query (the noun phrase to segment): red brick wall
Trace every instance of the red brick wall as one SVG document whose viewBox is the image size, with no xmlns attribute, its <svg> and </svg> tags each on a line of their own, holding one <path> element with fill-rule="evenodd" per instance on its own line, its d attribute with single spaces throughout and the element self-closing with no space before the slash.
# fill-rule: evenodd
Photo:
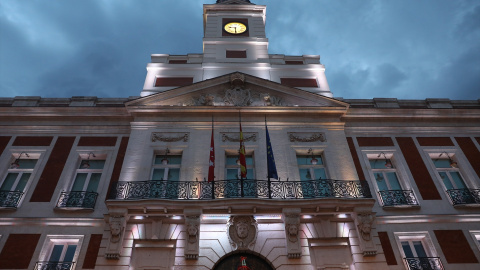
<svg viewBox="0 0 480 270">
<path fill-rule="evenodd" d="M 11 138 L 10 136 L 0 136 L 0 155 L 1 155 L 8 144 Z"/>
<path fill-rule="evenodd" d="M 453 142 L 452 141 L 449 137 L 417 137 L 417 140 L 420 146 L 454 146 Z"/>
<path fill-rule="evenodd" d="M 393 250 L 389 237 L 387 232 L 378 232 L 379 237 L 381 244 L 387 263 L 387 265 L 397 265 L 397 263 Z"/>
<path fill-rule="evenodd" d="M 409 137 L 397 137 L 396 139 L 404 157 L 411 172 L 419 190 L 421 195 L 424 200 L 441 200 L 441 197 L 435 185 L 423 160 L 420 155 L 419 151 L 414 143 L 413 138 Z"/>
<path fill-rule="evenodd" d="M 53 137 L 49 136 L 48 137 L 44 136 L 19 136 L 17 137 L 16 137 L 12 145 L 15 146 L 50 146 L 51 143 L 53 139 Z"/>
<path fill-rule="evenodd" d="M 371 146 L 375 147 L 386 146 L 394 146 L 394 144 L 391 138 L 389 137 L 357 137 L 357 140 L 360 147 L 367 147 Z"/>
<path fill-rule="evenodd" d="M 99 250 L 102 239 L 102 234 L 92 234 L 88 245 L 83 265 L 83 269 L 94 269 L 98 255 Z"/>
<path fill-rule="evenodd" d="M 110 191 L 113 183 L 119 180 L 120 173 L 128 144 L 129 138 L 130 137 L 123 137 L 121 141 L 117 156 L 115 162 L 114 167 L 111 178 L 108 191 Z"/>
<path fill-rule="evenodd" d="M 75 139 L 75 137 L 59 137 L 56 142 L 53 148 L 49 158 L 30 200 L 30 202 L 50 202 L 58 182 Z"/>
<path fill-rule="evenodd" d="M 114 146 L 116 145 L 117 137 L 98 137 L 82 136 L 79 141 L 78 146 Z"/>
<path fill-rule="evenodd" d="M 284 85 L 292 87 L 318 87 L 318 84 L 316 79 L 300 78 L 281 78 L 281 84 Z"/>
<path fill-rule="evenodd" d="M 478 176 L 480 177 L 480 153 L 479 151 L 472 140 L 468 137 L 455 137 L 455 139 L 465 155 Z"/>
<path fill-rule="evenodd" d="M 357 151 L 356 151 L 354 143 L 352 138 L 351 137 L 347 137 L 347 141 L 354 163 L 359 179 L 360 180 L 366 180 L 365 177 L 364 172 L 362 168 L 359 160 Z"/>
<path fill-rule="evenodd" d="M 434 230 L 435 235 L 439 244 L 448 263 L 479 263 L 469 244 L 462 230 Z"/>
<path fill-rule="evenodd" d="M 156 78 L 155 85 L 155 87 L 170 87 L 181 86 L 185 86 L 193 84 L 193 77 L 158 77 L 160 78 Z"/>
<path fill-rule="evenodd" d="M 41 235 L 39 234 L 10 234 L 0 254 L 0 269 L 27 269 L 31 261 L 36 248 L 38 242 Z"/>
</svg>

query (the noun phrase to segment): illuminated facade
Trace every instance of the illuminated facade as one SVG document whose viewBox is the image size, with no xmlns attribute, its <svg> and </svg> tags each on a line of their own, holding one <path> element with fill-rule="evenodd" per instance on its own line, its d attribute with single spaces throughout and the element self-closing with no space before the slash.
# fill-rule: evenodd
<svg viewBox="0 0 480 270">
<path fill-rule="evenodd" d="M 385 99 L 361 100 L 336 99 L 332 97 L 319 56 L 268 55 L 268 40 L 265 35 L 265 7 L 242 0 L 219 0 L 216 4 L 204 5 L 204 54 L 174 55 L 152 55 L 141 97 L 125 99 L 87 97 L 57 98 L 20 97 L 0 98 L 0 269 L 95 269 L 99 270 L 222 269 L 478 269 L 480 265 L 480 101 L 453 101 L 446 99 L 409 100 Z M 278 177 L 268 176 L 267 126 Z M 212 137 L 214 145 L 214 181 L 207 181 Z M 245 164 L 239 163 L 240 117 L 245 148 Z M 246 177 L 241 176 L 241 165 L 246 167 Z"/>
</svg>

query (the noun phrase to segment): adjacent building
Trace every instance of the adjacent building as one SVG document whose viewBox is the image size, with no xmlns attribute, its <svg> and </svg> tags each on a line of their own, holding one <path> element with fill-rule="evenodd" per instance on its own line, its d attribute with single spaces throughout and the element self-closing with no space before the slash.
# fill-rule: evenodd
<svg viewBox="0 0 480 270">
<path fill-rule="evenodd" d="M 351 269 L 480 269 L 480 102 L 443 99 L 410 100 L 380 99 L 353 100 L 334 98 L 326 80 L 325 69 L 317 55 L 289 56 L 268 53 L 268 40 L 265 34 L 266 7 L 246 0 L 219 0 L 214 4 L 204 5 L 204 53 L 183 55 L 152 54 L 141 96 L 115 99 L 79 96 L 68 98 L 17 97 L 0 99 L 0 269 L 95 269 L 99 270 L 222 269 Z"/>
</svg>

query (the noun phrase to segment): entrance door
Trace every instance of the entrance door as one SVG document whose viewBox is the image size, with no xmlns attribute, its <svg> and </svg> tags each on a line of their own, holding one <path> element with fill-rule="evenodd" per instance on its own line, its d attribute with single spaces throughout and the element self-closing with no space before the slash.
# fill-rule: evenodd
<svg viewBox="0 0 480 270">
<path fill-rule="evenodd" d="M 216 265 L 212 268 L 215 270 L 275 270 L 271 264 L 271 263 L 257 255 L 249 253 L 241 252 L 243 253 L 236 253 L 226 256 L 218 261 Z"/>
</svg>

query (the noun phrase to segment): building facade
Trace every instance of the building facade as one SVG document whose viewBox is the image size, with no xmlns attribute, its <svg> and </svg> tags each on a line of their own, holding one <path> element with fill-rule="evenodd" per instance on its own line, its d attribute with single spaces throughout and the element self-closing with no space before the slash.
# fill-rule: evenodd
<svg viewBox="0 0 480 270">
<path fill-rule="evenodd" d="M 266 7 L 243 0 L 219 0 L 216 4 L 204 5 L 204 54 L 174 55 L 152 55 L 141 96 L 115 99 L 77 96 L 70 98 L 17 97 L 0 99 L 0 269 L 95 269 L 99 270 L 222 269 L 391 269 L 480 269 L 480 102 L 443 99 L 411 100 L 384 99 L 354 100 L 333 98 L 319 56 L 268 55 L 268 40 L 265 34 Z M 209 181 L 209 169 L 213 169 L 213 181 Z"/>
</svg>

